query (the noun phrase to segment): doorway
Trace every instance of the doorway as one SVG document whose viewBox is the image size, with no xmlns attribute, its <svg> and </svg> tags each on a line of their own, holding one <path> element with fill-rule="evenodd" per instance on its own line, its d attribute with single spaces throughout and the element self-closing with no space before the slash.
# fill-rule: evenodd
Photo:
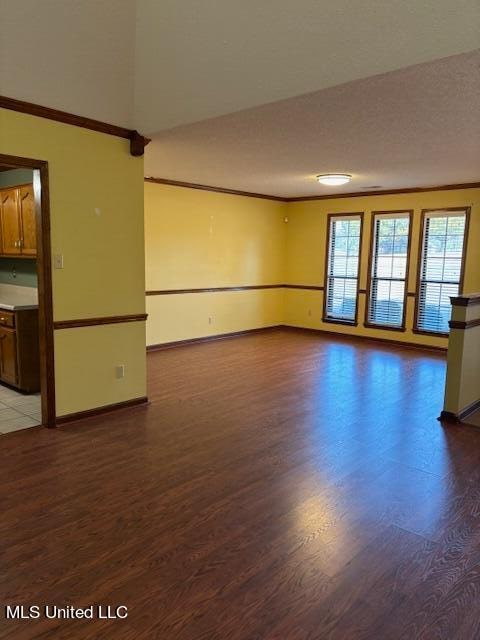
<svg viewBox="0 0 480 640">
<path fill-rule="evenodd" d="M 32 259 L 34 254 L 32 246 L 35 242 L 38 314 L 29 321 L 36 323 L 35 331 L 38 332 L 38 349 L 37 353 L 31 343 L 32 328 L 26 329 L 27 344 L 23 361 L 17 336 L 20 332 L 21 327 L 15 325 L 28 322 L 27 314 L 20 318 L 19 314 L 6 310 L 0 323 L 0 340 L 5 343 L 9 340 L 15 340 L 15 348 L 12 352 L 9 362 L 11 380 L 7 370 L 3 380 L 6 384 L 0 391 L 5 397 L 5 406 L 9 398 L 12 407 L 26 407 L 33 413 L 35 403 L 34 398 L 38 385 L 41 408 L 39 423 L 46 427 L 53 428 L 56 424 L 54 358 L 54 344 L 50 222 L 48 162 L 44 161 L 0 154 L 0 166 L 3 172 L 19 171 L 30 172 L 31 182 L 16 187 L 9 196 L 18 200 L 30 198 L 30 224 L 22 221 L 21 241 L 14 239 L 10 232 L 11 226 L 5 227 L 5 238 L 7 256 L 10 261 L 9 268 L 16 276 L 18 269 L 17 265 L 23 265 L 23 275 L 28 277 L 27 261 Z M 14 397 L 18 390 L 29 393 L 32 402 L 18 402 Z M 24 360 L 27 364 L 23 377 L 19 370 Z M 2 339 L 2 324 L 6 338 Z M 18 359 L 15 363 L 12 359 L 15 355 Z M 28 363 L 29 355 L 33 360 Z M 28 296 L 26 291 L 21 293 Z"/>
</svg>

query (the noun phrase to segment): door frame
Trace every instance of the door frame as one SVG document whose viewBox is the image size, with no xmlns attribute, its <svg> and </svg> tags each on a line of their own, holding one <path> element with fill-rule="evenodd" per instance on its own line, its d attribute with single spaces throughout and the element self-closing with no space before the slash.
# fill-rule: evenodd
<svg viewBox="0 0 480 640">
<path fill-rule="evenodd" d="M 49 184 L 48 162 L 29 158 L 0 154 L 0 164 L 13 168 L 27 168 L 33 170 L 33 184 L 36 220 L 38 287 L 39 321 L 40 377 L 41 395 L 42 426 L 52 428 L 56 426 L 55 376 L 52 277 L 52 267 L 50 221 Z"/>
</svg>

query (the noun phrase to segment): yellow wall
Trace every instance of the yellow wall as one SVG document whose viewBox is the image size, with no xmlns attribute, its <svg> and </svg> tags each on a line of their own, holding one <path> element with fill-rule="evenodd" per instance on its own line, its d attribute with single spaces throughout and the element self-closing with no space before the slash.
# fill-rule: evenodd
<svg viewBox="0 0 480 640">
<path fill-rule="evenodd" d="M 415 292 L 416 286 L 418 247 L 420 240 L 421 209 L 472 206 L 466 263 L 464 290 L 471 292 L 480 290 L 480 261 L 478 255 L 480 244 L 480 188 L 395 195 L 373 196 L 288 203 L 288 215 L 289 219 L 287 236 L 286 283 L 324 286 L 327 219 L 327 213 L 365 212 L 364 221 L 359 289 L 366 289 L 370 240 L 371 211 L 403 210 L 414 209 L 414 214 L 408 292 Z M 446 339 L 412 333 L 415 298 L 408 297 L 406 331 L 402 332 L 364 328 L 366 295 L 359 294 L 359 324 L 355 327 L 322 322 L 323 292 L 286 289 L 285 324 L 320 329 L 427 345 L 447 346 Z"/>
<path fill-rule="evenodd" d="M 452 310 L 452 319 L 458 322 L 473 325 L 465 329 L 452 328 L 450 334 L 448 354 L 444 411 L 457 415 L 476 404 L 480 401 L 480 325 L 476 324 L 480 321 L 480 305 L 463 306 L 455 305 Z"/>
<path fill-rule="evenodd" d="M 145 191 L 146 284 L 148 290 L 182 289 L 277 284 L 285 282 L 284 261 L 286 246 L 286 226 L 284 219 L 286 205 L 273 201 L 157 184 L 146 182 Z M 280 288 L 235 292 L 200 293 L 147 297 L 147 345 L 275 325 L 282 323 L 284 290 Z"/>
<path fill-rule="evenodd" d="M 49 161 L 52 252 L 64 254 L 64 270 L 53 270 L 53 299 L 55 320 L 143 313 L 145 308 L 144 286 L 143 185 L 143 159 L 131 157 L 127 140 L 0 108 L 0 136 L 2 153 Z M 145 395 L 145 323 L 135 323 L 61 330 L 55 332 L 57 415 L 62 415 Z M 116 364 L 126 364 L 126 377 L 120 380 L 115 379 Z"/>
<path fill-rule="evenodd" d="M 241 285 L 286 283 L 317 286 L 324 286 L 325 253 L 328 213 L 365 212 L 359 289 L 366 289 L 370 238 L 371 211 L 414 209 L 408 292 L 415 292 L 419 246 L 421 209 L 468 206 L 472 207 L 465 276 L 465 291 L 480 290 L 480 263 L 475 247 L 480 247 L 480 189 L 473 189 L 322 200 L 283 204 L 278 202 L 149 183 L 145 183 L 145 202 L 147 289 L 183 289 Z M 366 295 L 360 294 L 357 327 L 322 322 L 323 291 L 280 289 L 259 291 L 148 296 L 147 344 L 154 344 L 279 324 L 283 324 L 444 347 L 448 340 L 433 336 L 419 335 L 412 332 L 415 298 L 409 297 L 407 303 L 407 331 L 403 332 L 364 328 Z"/>
</svg>

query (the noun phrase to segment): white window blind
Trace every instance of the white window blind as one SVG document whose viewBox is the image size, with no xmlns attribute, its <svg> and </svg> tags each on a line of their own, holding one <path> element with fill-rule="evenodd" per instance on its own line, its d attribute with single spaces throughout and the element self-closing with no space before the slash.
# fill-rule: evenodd
<svg viewBox="0 0 480 640">
<path fill-rule="evenodd" d="M 448 333 L 451 313 L 450 296 L 458 296 L 462 270 L 463 250 L 465 238 L 466 212 L 458 211 L 453 212 L 439 211 L 425 214 L 424 222 L 417 308 L 417 328 L 424 331 L 439 333 Z"/>
<path fill-rule="evenodd" d="M 369 323 L 392 328 L 401 328 L 404 324 L 404 313 L 409 244 L 410 217 L 408 212 L 391 214 L 374 214 L 369 298 L 367 319 Z"/>
<path fill-rule="evenodd" d="M 354 323 L 356 316 L 360 247 L 361 225 L 361 216 L 354 215 L 350 216 L 330 216 L 326 289 L 325 318 Z"/>
</svg>

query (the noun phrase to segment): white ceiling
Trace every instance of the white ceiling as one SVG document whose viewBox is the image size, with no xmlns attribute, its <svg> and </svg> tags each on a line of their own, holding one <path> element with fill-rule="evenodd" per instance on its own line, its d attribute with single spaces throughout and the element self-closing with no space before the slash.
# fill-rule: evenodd
<svg viewBox="0 0 480 640">
<path fill-rule="evenodd" d="M 245 109 L 415 64 L 475 49 L 480 46 L 480 0 L 252 0 L 40 0 L 0 0 L 0 94 L 137 129 L 147 135 L 173 127 Z"/>
<path fill-rule="evenodd" d="M 126 127 L 133 126 L 133 89 L 135 30 L 135 2 L 131 0 L 0 0 L 0 94 Z"/>
<path fill-rule="evenodd" d="M 480 181 L 480 49 L 472 52 L 348 83 L 332 88 L 170 130 L 155 136 L 146 149 L 144 175 L 287 197 L 359 191 L 368 186 L 385 189 L 402 188 Z M 319 185 L 315 180 L 316 173 L 345 172 L 353 174 L 353 181 L 343 187 L 330 188 Z"/>
<path fill-rule="evenodd" d="M 160 0 L 139 0 L 137 13 L 135 115 L 135 126 L 148 136 L 162 130 L 295 96 L 412 65 L 480 48 L 480 0 Z"/>
</svg>

